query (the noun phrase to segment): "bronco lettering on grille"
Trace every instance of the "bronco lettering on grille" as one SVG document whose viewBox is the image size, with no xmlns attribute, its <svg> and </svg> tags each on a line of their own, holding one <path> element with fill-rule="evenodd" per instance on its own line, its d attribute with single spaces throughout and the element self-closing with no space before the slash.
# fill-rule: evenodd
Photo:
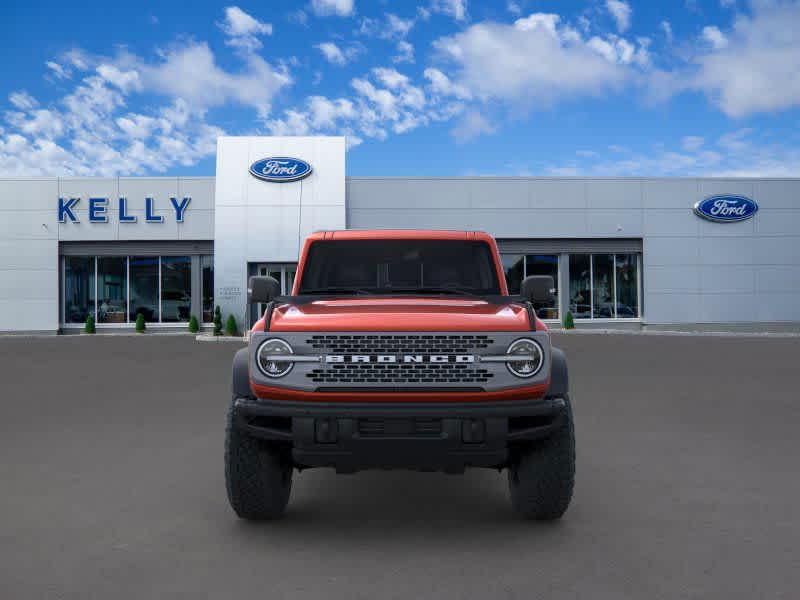
<svg viewBox="0 0 800 600">
<path fill-rule="evenodd" d="M 431 363 L 435 364 L 452 363 L 474 363 L 475 359 L 474 355 L 467 354 L 453 355 L 430 355 L 412 354 L 404 355 L 382 354 L 380 355 L 328 355 L 324 358 L 326 363 Z"/>
</svg>

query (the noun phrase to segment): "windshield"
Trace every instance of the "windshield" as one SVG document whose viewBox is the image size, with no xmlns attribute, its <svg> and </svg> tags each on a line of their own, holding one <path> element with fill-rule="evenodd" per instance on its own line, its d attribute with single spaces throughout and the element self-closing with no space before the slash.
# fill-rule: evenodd
<svg viewBox="0 0 800 600">
<path fill-rule="evenodd" d="M 363 294 L 418 293 L 470 295 L 500 295 L 500 289 L 490 247 L 484 242 L 460 240 L 410 240 L 345 240 L 319 241 L 311 244 L 306 261 L 299 290 L 299 294 L 344 293 Z"/>
</svg>

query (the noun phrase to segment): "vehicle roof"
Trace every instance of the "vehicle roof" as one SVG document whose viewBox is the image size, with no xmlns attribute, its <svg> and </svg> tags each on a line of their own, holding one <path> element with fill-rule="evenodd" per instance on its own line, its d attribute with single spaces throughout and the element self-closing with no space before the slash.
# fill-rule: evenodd
<svg viewBox="0 0 800 600">
<path fill-rule="evenodd" d="M 309 236 L 308 240 L 358 240 L 403 239 L 448 240 L 469 240 L 494 241 L 488 233 L 481 231 L 451 230 L 407 229 L 349 229 L 345 230 L 317 231 Z"/>
</svg>

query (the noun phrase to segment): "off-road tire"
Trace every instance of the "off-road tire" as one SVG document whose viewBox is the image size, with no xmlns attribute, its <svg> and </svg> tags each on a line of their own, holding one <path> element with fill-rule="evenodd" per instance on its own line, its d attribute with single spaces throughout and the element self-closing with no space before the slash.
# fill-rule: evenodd
<svg viewBox="0 0 800 600">
<path fill-rule="evenodd" d="M 228 411 L 225 444 L 225 477 L 227 493 L 230 504 L 239 518 L 250 520 L 264 520 L 277 519 L 283 515 L 289 499 L 292 480 L 292 465 L 279 447 L 272 443 L 249 436 L 238 428 L 235 423 L 233 403 Z"/>
<path fill-rule="evenodd" d="M 509 490 L 513 508 L 523 518 L 537 520 L 557 520 L 566 512 L 572 497 L 575 478 L 575 446 L 574 427 L 571 406 L 568 395 L 564 394 L 563 398 L 566 403 L 566 413 L 562 425 L 546 439 L 536 441 L 516 450 L 508 471 Z"/>
</svg>

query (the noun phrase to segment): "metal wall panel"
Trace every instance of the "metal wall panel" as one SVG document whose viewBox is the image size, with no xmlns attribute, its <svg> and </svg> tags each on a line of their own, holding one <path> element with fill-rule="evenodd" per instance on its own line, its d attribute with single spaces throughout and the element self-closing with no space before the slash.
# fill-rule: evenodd
<svg viewBox="0 0 800 600">
<path fill-rule="evenodd" d="M 122 255 L 153 241 L 161 254 L 174 242 L 215 240 L 218 297 L 234 313 L 242 312 L 247 262 L 293 262 L 302 240 L 311 230 L 343 228 L 431 228 L 485 230 L 509 244 L 532 239 L 531 252 L 576 252 L 561 243 L 598 244 L 596 251 L 631 251 L 630 240 L 640 240 L 644 268 L 642 273 L 644 321 L 655 324 L 740 321 L 800 321 L 800 179 L 498 178 L 344 178 L 343 138 L 250 138 L 247 143 L 217 154 L 219 178 L 0 178 L 0 330 L 55 330 L 58 325 L 58 243 L 96 242 Z M 754 218 L 737 224 L 709 223 L 692 214 L 692 205 L 710 194 L 746 194 L 760 205 Z M 251 178 L 246 170 L 255 159 L 278 154 L 299 156 L 313 164 L 315 173 L 302 183 L 270 184 Z M 58 197 L 81 197 L 76 213 L 81 223 L 57 223 Z M 108 223 L 88 223 L 88 197 L 109 197 Z M 165 223 L 145 223 L 143 195 L 153 195 Z M 193 197 L 184 222 L 176 224 L 169 197 Z M 128 197 L 130 212 L 140 217 L 135 224 L 119 224 L 116 201 L 121 194 Z"/>
<path fill-rule="evenodd" d="M 542 254 L 577 253 L 634 253 L 641 252 L 643 247 L 642 240 L 637 238 L 625 239 L 512 239 L 497 239 L 498 245 L 502 253 L 512 253 L 527 254 L 538 253 Z"/>
<path fill-rule="evenodd" d="M 293 262 L 297 260 L 302 242 L 315 229 L 343 229 L 346 225 L 345 196 L 345 141 L 343 137 L 222 137 L 218 139 L 215 190 L 214 238 L 215 242 L 215 300 L 224 314 L 233 314 L 239 323 L 244 323 L 248 262 Z M 313 168 L 311 175 L 299 181 L 276 183 L 255 178 L 249 172 L 250 165 L 256 161 L 271 156 L 297 157 L 308 162 Z"/>
<path fill-rule="evenodd" d="M 508 238 L 533 238 L 556 251 L 561 238 L 602 239 L 641 238 L 644 265 L 642 274 L 644 322 L 655 324 L 721 323 L 729 321 L 797 321 L 800 295 L 793 287 L 800 265 L 800 179 L 775 179 L 629 178 L 354 178 L 348 178 L 348 226 L 359 228 L 437 228 L 485 230 L 509 244 Z M 712 223 L 695 216 L 692 210 L 694 203 L 712 194 L 744 194 L 759 203 L 759 211 L 752 219 L 738 223 Z M 731 295 L 731 307 L 714 308 L 718 299 Z M 794 292 L 794 305 L 785 299 Z"/>
<path fill-rule="evenodd" d="M 57 215 L 54 204 L 58 194 L 58 180 L 51 178 L 34 179 L 0 179 L 0 331 L 56 331 L 58 327 Z"/>
<path fill-rule="evenodd" d="M 128 241 L 120 242 L 60 242 L 59 247 L 59 254 L 67 256 L 160 256 L 211 255 L 214 250 L 214 242 L 210 241 L 179 241 L 157 242 Z"/>
</svg>

